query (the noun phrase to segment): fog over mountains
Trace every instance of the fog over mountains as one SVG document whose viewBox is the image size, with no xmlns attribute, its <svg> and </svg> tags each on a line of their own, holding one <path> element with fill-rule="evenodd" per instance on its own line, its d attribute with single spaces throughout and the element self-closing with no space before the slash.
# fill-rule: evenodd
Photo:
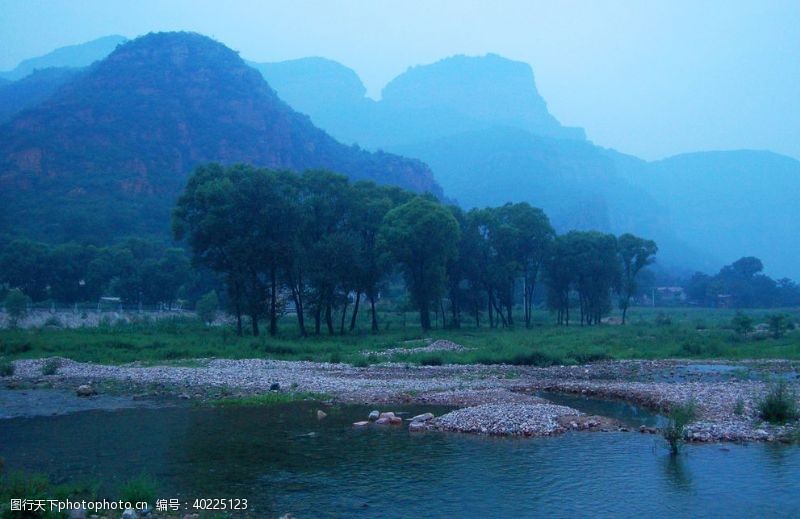
<svg viewBox="0 0 800 519">
<path fill-rule="evenodd" d="M 529 65 L 491 54 L 480 57 L 454 56 L 429 65 L 417 65 L 388 83 L 379 102 L 369 98 L 356 72 L 334 61 L 315 57 L 276 63 L 247 62 L 268 82 L 257 82 L 234 52 L 195 34 L 150 35 L 120 47 L 108 59 L 81 70 L 106 54 L 97 42 L 53 52 L 43 59 L 28 60 L 4 77 L 16 80 L 0 84 L 0 176 L 7 230 L 32 219 L 49 222 L 34 227 L 48 230 L 65 206 L 80 206 L 84 191 L 93 204 L 112 203 L 104 212 L 122 220 L 131 219 L 147 205 L 146 215 L 168 215 L 168 206 L 193 165 L 207 160 L 248 161 L 273 167 L 326 167 L 359 178 L 372 178 L 422 191 L 443 189 L 444 196 L 468 208 L 525 200 L 546 210 L 560 231 L 576 228 L 638 233 L 660 243 L 660 262 L 671 267 L 712 271 L 744 255 L 759 256 L 772 276 L 800 277 L 799 203 L 800 161 L 765 151 L 721 151 L 685 154 L 652 163 L 591 144 L 582 129 L 562 126 L 548 110 Z M 140 192 L 163 193 L 136 207 L 123 201 Z M 386 153 L 368 153 L 352 146 L 420 159 L 426 164 Z M 120 185 L 141 187 L 119 190 Z"/>
</svg>

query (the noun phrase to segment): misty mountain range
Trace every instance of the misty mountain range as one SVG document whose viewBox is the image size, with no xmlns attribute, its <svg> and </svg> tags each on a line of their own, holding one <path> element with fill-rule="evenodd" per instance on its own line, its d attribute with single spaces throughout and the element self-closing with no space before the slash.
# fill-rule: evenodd
<svg viewBox="0 0 800 519">
<path fill-rule="evenodd" d="M 244 62 L 225 46 L 196 34 L 170 33 L 145 36 L 122 45 L 124 38 L 111 37 L 64 49 L 24 62 L 12 72 L 0 75 L 0 108 L 0 232 L 29 232 L 41 239 L 76 237 L 96 218 L 113 219 L 116 232 L 163 233 L 171 205 L 193 165 L 212 160 L 297 169 L 320 167 L 441 195 L 468 208 L 525 200 L 544 209 L 560 231 L 576 228 L 635 233 L 657 240 L 662 264 L 711 271 L 744 255 L 760 256 L 771 274 L 800 277 L 798 230 L 800 161 L 765 151 L 696 152 L 649 162 L 592 144 L 581 129 L 563 126 L 552 116 L 537 89 L 530 66 L 491 54 L 481 57 L 454 56 L 429 65 L 413 67 L 387 84 L 379 102 L 367 97 L 365 88 L 355 71 L 329 59 L 309 58 L 276 63 Z M 78 216 L 65 222 L 64 212 Z"/>
</svg>

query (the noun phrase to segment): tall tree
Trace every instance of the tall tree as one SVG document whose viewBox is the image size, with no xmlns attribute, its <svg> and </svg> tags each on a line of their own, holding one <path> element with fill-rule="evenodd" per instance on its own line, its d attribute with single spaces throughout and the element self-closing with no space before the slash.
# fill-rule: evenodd
<svg viewBox="0 0 800 519">
<path fill-rule="evenodd" d="M 446 279 L 446 265 L 448 260 L 455 255 L 460 232 L 458 224 L 448 209 L 437 202 L 425 197 L 417 197 L 387 213 L 379 237 L 380 243 L 388 250 L 403 269 L 411 298 L 420 313 L 420 320 L 423 330 L 431 329 L 430 312 L 431 304 L 440 299 Z"/>
<path fill-rule="evenodd" d="M 617 240 L 617 248 L 622 264 L 622 273 L 620 291 L 620 305 L 623 311 L 621 323 L 625 324 L 630 300 L 637 290 L 636 277 L 642 269 L 654 261 L 658 248 L 654 241 L 644 239 L 627 233 L 620 236 Z"/>
</svg>

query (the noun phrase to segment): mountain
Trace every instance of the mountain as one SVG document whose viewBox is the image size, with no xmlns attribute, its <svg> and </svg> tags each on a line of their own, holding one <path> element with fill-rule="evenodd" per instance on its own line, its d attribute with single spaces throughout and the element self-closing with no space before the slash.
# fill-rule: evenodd
<svg viewBox="0 0 800 519">
<path fill-rule="evenodd" d="M 692 153 L 679 155 L 651 163 L 627 160 L 617 162 L 618 171 L 629 181 L 652 194 L 653 198 L 670 212 L 672 228 L 690 245 L 710 250 L 727 264 L 743 256 L 755 255 L 763 261 L 768 272 L 777 276 L 800 278 L 800 221 L 797 216 L 800 212 L 800 161 L 768 151 L 739 150 Z"/>
<path fill-rule="evenodd" d="M 190 171 L 198 164 L 214 161 L 225 163 L 246 162 L 261 166 L 298 170 L 324 168 L 343 173 L 355 179 L 366 179 L 442 195 L 428 167 L 421 162 L 385 153 L 369 153 L 358 148 L 342 145 L 279 99 L 257 71 L 246 65 L 234 51 L 204 36 L 191 33 L 161 33 L 147 35 L 119 46 L 113 53 L 65 85 L 43 103 L 18 114 L 0 127 L 0 230 L 56 241 L 64 238 L 105 240 L 124 234 L 166 234 L 170 211 Z"/>
<path fill-rule="evenodd" d="M 40 103 L 49 97 L 64 84 L 74 79 L 81 69 L 63 67 L 38 69 L 22 79 L 15 81 L 7 81 L 0 83 L 0 123 L 5 122 L 16 114 Z"/>
<path fill-rule="evenodd" d="M 251 63 L 289 104 L 299 111 L 308 114 L 312 120 L 343 142 L 355 142 L 372 150 L 435 139 L 468 131 L 477 131 L 498 126 L 516 127 L 538 135 L 579 140 L 585 139 L 583 129 L 563 127 L 549 112 L 545 102 L 537 91 L 532 69 L 526 64 L 489 54 L 481 57 L 453 56 L 432 64 L 413 67 L 390 82 L 383 90 L 381 101 L 375 101 L 366 97 L 366 89 L 355 72 L 339 63 L 321 58 L 310 58 L 274 63 Z"/>
<path fill-rule="evenodd" d="M 13 70 L 0 73 L 0 77 L 12 81 L 21 79 L 38 69 L 51 68 L 55 67 L 60 68 L 64 67 L 75 68 L 85 67 L 107 56 L 119 45 L 127 41 L 125 37 L 117 35 L 110 35 L 80 44 L 59 48 L 42 56 L 28 59 L 23 61 Z"/>
</svg>

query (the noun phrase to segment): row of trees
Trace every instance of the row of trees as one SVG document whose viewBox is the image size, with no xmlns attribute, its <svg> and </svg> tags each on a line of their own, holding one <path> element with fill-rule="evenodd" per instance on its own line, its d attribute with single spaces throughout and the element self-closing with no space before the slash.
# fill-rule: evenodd
<svg viewBox="0 0 800 519">
<path fill-rule="evenodd" d="M 775 280 L 764 274 L 762 261 L 755 257 L 743 257 L 731 264 L 723 267 L 717 274 L 712 276 L 699 272 L 695 273 L 684 287 L 690 300 L 703 306 L 731 305 L 738 308 L 750 308 L 791 307 L 800 305 L 800 287 L 790 279 L 786 278 Z"/>
<path fill-rule="evenodd" d="M 536 283 L 542 276 L 549 289 L 548 303 L 557 312 L 559 323 L 568 324 L 574 294 L 578 295 L 581 323 L 595 324 L 610 310 L 612 290 L 619 292 L 624 313 L 636 287 L 635 278 L 656 252 L 655 243 L 626 234 L 620 237 L 592 232 L 574 232 L 557 237 L 545 213 L 524 203 L 467 211 L 444 205 L 434 198 L 368 182 L 350 183 L 345 177 L 323 171 L 307 171 L 301 175 L 240 165 L 228 167 L 212 164 L 196 169 L 175 209 L 173 223 L 175 238 L 188 241 L 195 264 L 219 272 L 226 286 L 229 304 L 241 334 L 243 315 L 249 316 L 254 335 L 258 335 L 260 319 L 267 318 L 271 335 L 276 333 L 284 293 L 293 301 L 301 334 L 308 334 L 307 317 L 312 319 L 315 334 L 325 327 L 330 334 L 354 329 L 363 298 L 369 303 L 373 332 L 379 328 L 375 306 L 384 283 L 396 272 L 402 272 L 411 304 L 419 311 L 422 328 L 431 328 L 431 310 L 451 315 L 449 326 L 460 327 L 463 314 L 471 314 L 479 327 L 484 314 L 492 327 L 514 325 L 514 306 L 522 303 L 525 325 L 530 326 Z"/>
<path fill-rule="evenodd" d="M 194 300 L 201 294 L 214 288 L 217 283 L 213 275 L 192 268 L 185 249 L 171 247 L 162 243 L 138 239 L 129 239 L 108 247 L 71 243 L 53 245 L 21 239 L 0 243 L 0 286 L 18 289 L 35 301 L 52 301 L 69 304 L 78 302 L 95 301 L 102 296 L 116 296 L 128 303 L 143 304 L 172 303 L 179 299 Z"/>
</svg>

